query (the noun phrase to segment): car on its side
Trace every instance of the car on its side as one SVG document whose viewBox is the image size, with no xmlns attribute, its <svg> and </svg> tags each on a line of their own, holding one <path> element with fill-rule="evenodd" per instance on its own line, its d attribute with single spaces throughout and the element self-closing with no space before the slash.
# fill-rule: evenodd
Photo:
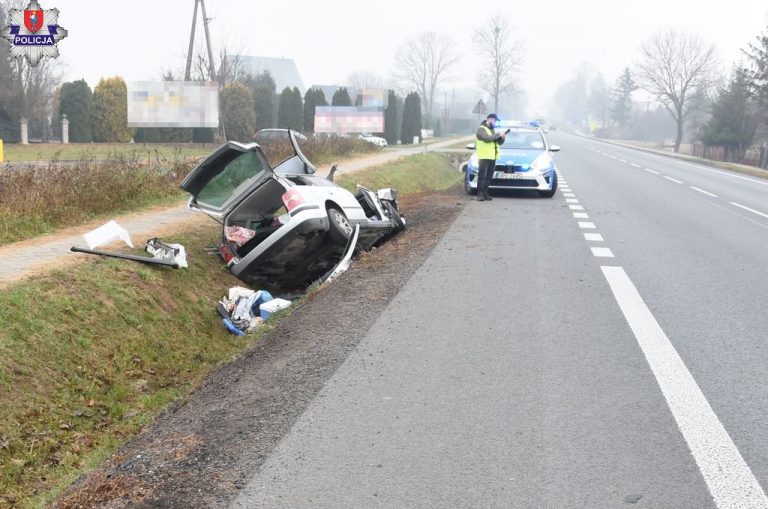
<svg viewBox="0 0 768 509">
<path fill-rule="evenodd" d="M 357 248 L 368 250 L 386 237 L 405 228 L 405 220 L 399 213 L 396 190 L 384 189 L 375 192 L 359 186 L 355 194 L 333 183 L 331 179 L 317 176 L 316 169 L 302 153 L 299 143 L 307 138 L 297 132 L 285 129 L 266 129 L 257 132 L 253 143 L 244 144 L 230 141 L 221 146 L 194 168 L 181 184 L 181 188 L 189 193 L 189 207 L 204 212 L 222 224 L 219 252 L 232 274 L 245 282 L 263 285 L 269 288 L 294 289 L 305 287 L 326 274 L 340 261 L 355 230 L 359 226 Z"/>
<path fill-rule="evenodd" d="M 505 142 L 500 146 L 500 154 L 489 185 L 489 190 L 508 189 L 522 189 L 535 190 L 543 197 L 553 197 L 557 188 L 556 166 L 552 153 L 561 150 L 557 145 L 549 145 L 540 128 L 527 123 L 509 122 L 500 122 L 495 131 L 501 134 L 509 129 Z M 462 167 L 465 191 L 469 194 L 476 194 L 477 190 L 478 160 L 474 142 L 465 147 L 474 152 Z"/>
</svg>

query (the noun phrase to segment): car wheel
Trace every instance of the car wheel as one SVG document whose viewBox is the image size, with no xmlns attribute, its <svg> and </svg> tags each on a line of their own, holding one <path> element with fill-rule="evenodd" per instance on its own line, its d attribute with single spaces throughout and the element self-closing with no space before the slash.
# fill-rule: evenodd
<svg viewBox="0 0 768 509">
<path fill-rule="evenodd" d="M 539 191 L 539 193 L 541 197 L 550 198 L 554 196 L 556 192 L 557 188 L 558 181 L 557 180 L 557 176 L 554 172 L 553 174 L 552 179 L 552 188 L 549 190 L 543 191 Z"/>
<path fill-rule="evenodd" d="M 465 192 L 469 195 L 475 195 L 477 194 L 477 190 L 476 188 L 472 188 L 469 184 L 469 179 L 467 174 L 465 174 L 464 183 Z"/>
<path fill-rule="evenodd" d="M 332 241 L 333 242 L 338 245 L 346 245 L 350 237 L 352 236 L 354 229 L 345 214 L 340 210 L 334 207 L 330 207 L 327 209 L 329 221 L 329 229 L 328 234 Z"/>
<path fill-rule="evenodd" d="M 386 207 L 389 214 L 392 219 L 395 226 L 394 232 L 399 232 L 405 230 L 406 225 L 405 221 L 399 212 L 391 202 L 388 201 L 383 203 Z"/>
</svg>

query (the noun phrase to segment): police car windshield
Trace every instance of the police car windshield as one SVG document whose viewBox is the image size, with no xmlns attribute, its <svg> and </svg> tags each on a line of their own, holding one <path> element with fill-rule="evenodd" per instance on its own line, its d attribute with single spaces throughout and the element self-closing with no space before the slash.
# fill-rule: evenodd
<svg viewBox="0 0 768 509">
<path fill-rule="evenodd" d="M 541 150 L 541 151 L 545 150 L 544 140 L 540 133 L 533 131 L 520 131 L 513 129 L 506 135 L 505 142 L 499 147 L 503 150 Z M 506 131 L 507 128 L 497 128 L 496 132 L 502 133 Z"/>
</svg>

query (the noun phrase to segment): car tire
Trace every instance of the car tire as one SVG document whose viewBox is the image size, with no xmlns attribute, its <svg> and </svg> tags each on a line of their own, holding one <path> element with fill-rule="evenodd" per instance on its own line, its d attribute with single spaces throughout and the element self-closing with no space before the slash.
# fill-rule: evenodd
<svg viewBox="0 0 768 509">
<path fill-rule="evenodd" d="M 552 188 L 549 190 L 543 191 L 539 191 L 540 196 L 543 197 L 547 198 L 551 198 L 555 195 L 557 188 L 558 182 L 556 173 L 553 173 L 552 179 Z"/>
<path fill-rule="evenodd" d="M 406 226 L 405 221 L 395 206 L 391 202 L 387 201 L 383 203 L 386 207 L 389 214 L 392 219 L 395 226 L 393 233 L 399 232 L 405 230 Z"/>
<path fill-rule="evenodd" d="M 332 242 L 337 245 L 344 246 L 348 243 L 349 239 L 352 235 L 354 228 L 349 221 L 344 213 L 336 207 L 328 207 L 327 211 L 329 222 L 329 228 L 328 235 Z"/>
<path fill-rule="evenodd" d="M 469 183 L 469 179 L 466 173 L 465 172 L 464 185 L 465 192 L 469 195 L 473 196 L 477 194 L 477 189 L 475 188 L 470 187 Z"/>
</svg>

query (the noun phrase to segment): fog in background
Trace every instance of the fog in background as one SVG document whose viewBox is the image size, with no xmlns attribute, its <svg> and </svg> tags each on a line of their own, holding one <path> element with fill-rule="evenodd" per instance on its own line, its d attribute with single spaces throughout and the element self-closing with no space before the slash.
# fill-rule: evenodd
<svg viewBox="0 0 768 509">
<path fill-rule="evenodd" d="M 525 94 L 528 116 L 549 113 L 551 98 L 559 83 L 567 79 L 581 62 L 590 62 L 612 84 L 621 71 L 635 62 L 640 44 L 659 29 L 672 27 L 696 33 L 716 46 L 725 71 L 742 59 L 740 51 L 768 26 L 768 4 L 763 0 L 744 0 L 728 2 L 670 1 L 621 2 L 602 0 L 579 2 L 556 0 L 537 2 L 492 2 L 490 9 L 481 6 L 486 3 L 389 0 L 374 2 L 248 2 L 228 0 L 206 0 L 215 53 L 225 45 L 232 53 L 294 58 L 306 87 L 313 84 L 345 84 L 350 73 L 369 69 L 388 81 L 393 73 L 393 57 L 398 46 L 418 32 L 432 31 L 452 37 L 461 56 L 447 90 L 456 89 L 465 95 L 486 95 L 475 89 L 477 69 L 483 64 L 472 44 L 472 30 L 497 12 L 507 15 L 526 48 L 518 82 Z M 70 31 L 60 46 L 64 80 L 85 78 L 93 87 L 101 77 L 120 75 L 128 81 L 160 78 L 162 70 L 183 71 L 194 2 L 178 0 L 95 3 L 78 0 L 42 1 L 42 9 L 57 7 L 60 11 L 59 23 Z M 203 40 L 200 28 L 197 41 Z"/>
</svg>

